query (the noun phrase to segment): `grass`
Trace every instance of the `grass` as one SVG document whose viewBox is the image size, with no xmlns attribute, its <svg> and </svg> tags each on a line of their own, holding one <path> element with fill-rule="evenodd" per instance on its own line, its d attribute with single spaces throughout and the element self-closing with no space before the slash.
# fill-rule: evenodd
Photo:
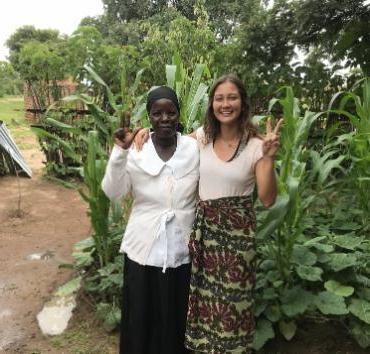
<svg viewBox="0 0 370 354">
<path fill-rule="evenodd" d="M 112 354 L 116 352 L 116 348 L 118 345 L 113 345 L 113 343 L 104 343 L 109 340 L 108 334 L 105 338 L 101 338 L 101 342 L 97 342 L 95 338 L 93 337 L 94 333 L 91 333 L 91 329 L 86 326 L 81 325 L 81 327 L 69 331 L 65 334 L 51 339 L 51 344 L 55 349 L 64 350 L 68 349 L 68 352 L 72 354 Z"/>
<path fill-rule="evenodd" d="M 0 98 L 0 120 L 4 121 L 12 136 L 20 149 L 24 150 L 34 148 L 33 140 L 30 144 L 29 138 L 34 136 L 29 127 L 29 122 L 25 118 L 24 105 L 23 96 L 6 96 Z"/>
<path fill-rule="evenodd" d="M 111 333 L 109 334 L 103 330 L 101 324 L 99 324 L 90 310 L 90 313 L 77 313 L 71 326 L 61 335 L 50 338 L 50 343 L 53 348 L 61 350 L 68 350 L 68 353 L 75 354 L 114 354 L 117 352 L 118 342 L 118 337 L 117 333 Z M 86 311 L 86 307 L 82 306 L 84 311 Z M 81 309 L 76 310 L 81 312 Z"/>
<path fill-rule="evenodd" d="M 60 335 L 54 336 L 44 336 L 39 343 L 34 343 L 27 347 L 27 353 L 42 354 L 49 352 L 75 354 L 116 354 L 117 352 L 119 337 L 117 332 L 107 333 L 103 328 L 101 322 L 96 319 L 95 314 L 94 307 L 81 297 L 77 299 L 78 304 L 76 309 L 66 331 Z"/>
<path fill-rule="evenodd" d="M 8 127 L 15 126 L 23 125 L 27 124 L 27 123 L 24 117 L 24 113 L 23 109 L 24 109 L 23 96 L 6 96 L 1 98 L 0 99 L 0 120 L 4 121 Z"/>
</svg>

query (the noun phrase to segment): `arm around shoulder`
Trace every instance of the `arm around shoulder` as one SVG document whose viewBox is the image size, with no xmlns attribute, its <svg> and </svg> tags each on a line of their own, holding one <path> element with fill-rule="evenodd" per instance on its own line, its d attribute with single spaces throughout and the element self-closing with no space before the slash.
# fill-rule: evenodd
<svg viewBox="0 0 370 354">
<path fill-rule="evenodd" d="M 188 136 L 196 140 L 197 140 L 197 136 L 196 131 L 191 132 L 193 133 L 188 134 Z"/>
</svg>

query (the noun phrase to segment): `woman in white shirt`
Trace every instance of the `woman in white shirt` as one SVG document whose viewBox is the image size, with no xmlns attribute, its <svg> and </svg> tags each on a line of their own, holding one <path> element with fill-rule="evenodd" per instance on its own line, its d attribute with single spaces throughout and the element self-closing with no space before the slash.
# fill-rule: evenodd
<svg viewBox="0 0 370 354">
<path fill-rule="evenodd" d="M 189 289 L 190 267 L 188 240 L 195 214 L 195 199 L 199 173 L 199 151 L 196 143 L 192 138 L 180 135 L 177 131 L 179 120 L 179 104 L 175 92 L 170 88 L 163 86 L 151 91 L 148 96 L 147 109 L 153 130 L 147 143 L 140 152 L 130 148 L 134 135 L 127 127 L 116 134 L 115 142 L 102 183 L 103 190 L 110 199 L 118 199 L 130 192 L 133 198 L 133 206 L 120 249 L 125 255 L 120 354 L 179 354 L 187 352 L 184 346 L 184 338 Z"/>
</svg>

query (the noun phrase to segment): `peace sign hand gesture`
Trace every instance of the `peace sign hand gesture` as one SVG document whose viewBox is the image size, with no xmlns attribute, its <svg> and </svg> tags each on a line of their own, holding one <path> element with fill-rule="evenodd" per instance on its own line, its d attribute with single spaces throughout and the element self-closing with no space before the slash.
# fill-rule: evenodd
<svg viewBox="0 0 370 354">
<path fill-rule="evenodd" d="M 133 131 L 130 127 L 130 113 L 128 112 L 123 112 L 121 119 L 121 127 L 116 130 L 113 135 L 115 144 L 119 146 L 124 149 L 129 149 L 137 133 L 141 128 L 140 127 L 136 128 Z"/>
<path fill-rule="evenodd" d="M 262 148 L 264 157 L 275 157 L 275 156 L 280 144 L 279 141 L 279 136 L 280 138 L 279 132 L 283 123 L 283 119 L 280 119 L 276 125 L 274 129 L 271 122 L 271 118 L 268 118 L 266 125 L 266 134 L 263 139 L 263 143 Z"/>
</svg>

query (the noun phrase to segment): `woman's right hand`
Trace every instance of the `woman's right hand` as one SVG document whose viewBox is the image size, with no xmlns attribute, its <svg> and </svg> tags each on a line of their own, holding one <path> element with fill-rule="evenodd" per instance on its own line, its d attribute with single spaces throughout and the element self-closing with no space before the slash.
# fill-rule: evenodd
<svg viewBox="0 0 370 354">
<path fill-rule="evenodd" d="M 148 141 L 149 137 L 149 129 L 147 128 L 141 128 L 137 133 L 134 139 L 134 145 L 137 150 L 137 151 L 141 151 L 143 147 L 144 144 Z"/>
<path fill-rule="evenodd" d="M 123 115 L 122 123 L 122 127 L 118 128 L 114 133 L 113 135 L 115 144 L 119 146 L 124 149 L 129 149 L 136 135 L 141 129 L 140 127 L 133 130 L 130 127 L 130 113 L 128 112 L 124 112 Z"/>
</svg>

